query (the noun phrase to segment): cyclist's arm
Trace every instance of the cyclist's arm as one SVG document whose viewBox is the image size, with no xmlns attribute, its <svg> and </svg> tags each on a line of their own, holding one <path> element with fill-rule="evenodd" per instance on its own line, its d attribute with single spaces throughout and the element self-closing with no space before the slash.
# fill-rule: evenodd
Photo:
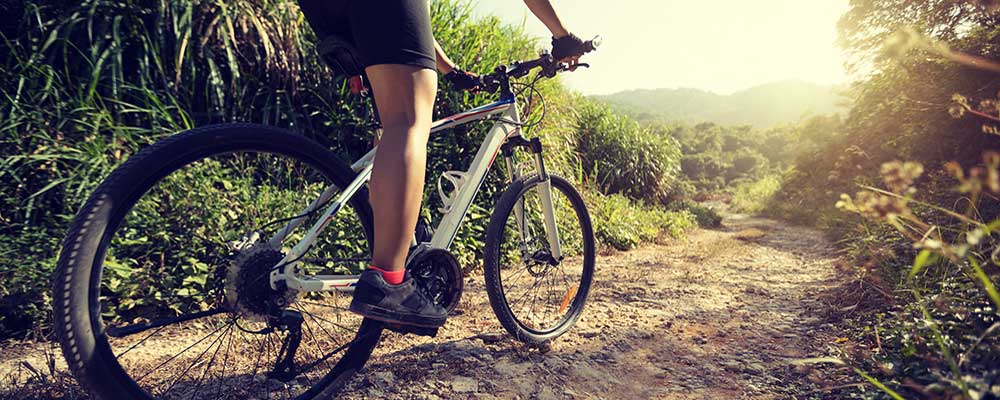
<svg viewBox="0 0 1000 400">
<path fill-rule="evenodd" d="M 458 67 L 456 65 L 448 56 L 440 45 L 435 38 L 434 43 L 436 61 L 436 65 L 438 70 L 443 74 L 447 74 Z"/>
<path fill-rule="evenodd" d="M 529 9 L 550 31 L 555 38 L 560 38 L 569 35 L 569 32 L 562 23 L 549 0 L 523 0 Z"/>
</svg>

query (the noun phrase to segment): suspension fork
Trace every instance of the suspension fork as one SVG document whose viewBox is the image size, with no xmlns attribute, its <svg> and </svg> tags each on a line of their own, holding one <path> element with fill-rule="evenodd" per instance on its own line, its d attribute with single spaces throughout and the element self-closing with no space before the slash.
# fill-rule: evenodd
<svg viewBox="0 0 1000 400">
<path fill-rule="evenodd" d="M 545 168 L 542 152 L 542 146 L 540 141 L 537 137 L 530 140 L 531 150 L 535 158 L 536 167 L 541 181 L 540 185 L 537 186 L 542 203 L 546 233 L 549 241 L 550 249 L 554 262 L 558 263 L 562 259 L 561 246 L 559 239 L 558 228 L 553 204 L 551 179 Z"/>
<path fill-rule="evenodd" d="M 545 167 L 541 142 L 537 137 L 527 140 L 515 135 L 502 149 L 507 167 L 511 174 L 511 182 L 518 178 L 518 174 L 514 166 L 513 157 L 513 147 L 528 147 L 534 157 L 536 169 L 539 175 L 540 183 L 536 189 L 541 200 L 544 220 L 544 227 L 553 261 L 558 263 L 562 257 L 558 229 L 552 196 L 551 179 Z M 526 241 L 531 239 L 526 237 L 527 233 L 523 198 L 513 207 L 519 228 Z"/>
<path fill-rule="evenodd" d="M 515 219 L 517 224 L 518 229 L 521 234 L 520 250 L 524 253 L 528 251 L 527 243 L 531 241 L 530 232 L 526 229 L 526 225 L 524 209 L 524 200 L 522 196 L 514 206 Z M 508 143 L 502 146 L 502 152 L 506 167 L 509 173 L 509 183 L 512 184 L 520 178 L 520 170 L 515 167 L 514 156 L 514 144 Z M 515 138 L 523 140 L 519 135 Z"/>
</svg>

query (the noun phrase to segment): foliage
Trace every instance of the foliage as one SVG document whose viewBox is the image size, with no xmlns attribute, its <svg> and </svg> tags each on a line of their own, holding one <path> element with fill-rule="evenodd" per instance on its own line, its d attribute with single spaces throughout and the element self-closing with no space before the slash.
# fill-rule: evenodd
<svg viewBox="0 0 1000 400">
<path fill-rule="evenodd" d="M 767 129 L 755 129 L 749 126 L 723 126 L 712 123 L 703 123 L 692 126 L 679 125 L 669 128 L 669 134 L 678 140 L 684 155 L 680 162 L 683 175 L 700 192 L 717 192 L 730 191 L 749 182 L 765 179 L 769 175 L 780 175 L 790 168 L 797 156 L 817 151 L 838 136 L 842 119 L 836 114 L 810 117 L 798 123 L 778 126 Z"/>
<path fill-rule="evenodd" d="M 860 286 L 877 289 L 851 298 L 853 306 L 864 305 L 865 311 L 853 316 L 854 336 L 871 350 L 858 349 L 849 356 L 888 394 L 896 390 L 902 397 L 987 398 L 1000 394 L 996 340 L 999 298 L 994 293 L 1000 272 L 995 263 L 995 229 L 1000 212 L 994 185 L 998 161 L 993 152 L 1000 148 L 995 129 L 1000 113 L 996 107 L 1000 25 L 996 7 L 988 7 L 988 2 L 928 2 L 908 0 L 855 1 L 841 21 L 841 40 L 852 55 L 854 68 L 869 72 L 853 86 L 854 105 L 836 136 L 829 137 L 824 145 L 799 155 L 769 207 L 767 213 L 826 228 L 856 263 Z M 849 212 L 835 210 L 834 203 Z"/>
<path fill-rule="evenodd" d="M 694 214 L 686 210 L 674 211 L 665 210 L 658 207 L 645 207 L 637 204 L 621 194 L 604 195 L 592 194 L 588 202 L 588 206 L 595 222 L 595 235 L 598 240 L 618 250 L 629 250 L 643 243 L 655 242 L 660 239 L 681 237 L 685 231 L 696 226 L 697 222 Z"/>
<path fill-rule="evenodd" d="M 590 101 L 579 109 L 577 122 L 578 148 L 583 168 L 589 180 L 594 180 L 604 193 L 614 194 L 620 193 L 630 198 L 660 204 L 669 200 L 670 188 L 677 178 L 680 155 L 679 147 L 673 138 L 658 131 L 654 128 L 643 127 L 629 117 L 613 112 L 608 106 Z"/>
<path fill-rule="evenodd" d="M 669 205 L 669 209 L 676 211 L 681 211 L 686 210 L 694 215 L 695 219 L 699 226 L 711 228 L 720 226 L 723 218 L 713 207 L 703 205 L 692 200 L 684 198 L 673 202 Z"/>
<path fill-rule="evenodd" d="M 762 211 L 769 205 L 771 198 L 781 189 L 781 177 L 773 175 L 767 175 L 755 181 L 747 181 L 735 187 L 731 204 L 732 207 L 735 211 L 754 214 Z"/>
<path fill-rule="evenodd" d="M 979 209 L 997 205 L 1000 190 L 1000 153 L 987 152 L 984 157 L 984 167 L 975 167 L 967 172 L 956 163 L 946 165 L 949 172 L 958 182 L 957 191 L 967 198 L 965 210 L 949 210 L 917 199 L 918 191 L 912 184 L 923 172 L 922 164 L 895 162 L 883 164 L 881 174 L 887 190 L 869 187 L 852 197 L 843 195 L 838 207 L 890 225 L 919 251 L 910 265 L 893 265 L 902 269 L 900 284 L 906 290 L 904 307 L 874 329 L 883 329 L 884 340 L 892 346 L 884 361 L 918 366 L 924 371 L 914 371 L 907 377 L 931 383 L 927 388 L 939 393 L 977 398 L 1000 389 L 995 384 L 1000 372 L 996 367 L 1000 361 L 1000 350 L 984 341 L 1000 327 L 1000 297 L 996 285 L 1000 272 L 997 256 L 1000 240 L 996 237 L 1000 219 L 983 220 Z M 917 211 L 916 206 L 946 214 L 955 222 L 948 225 L 934 225 L 928 212 Z M 928 353 L 937 354 L 936 360 L 921 356 Z M 894 373 L 887 377 L 894 381 L 899 379 Z"/>
</svg>

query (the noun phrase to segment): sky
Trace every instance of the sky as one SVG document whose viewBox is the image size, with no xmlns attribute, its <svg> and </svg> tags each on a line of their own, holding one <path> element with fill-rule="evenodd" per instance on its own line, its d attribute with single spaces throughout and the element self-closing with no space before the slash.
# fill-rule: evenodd
<svg viewBox="0 0 1000 400">
<path fill-rule="evenodd" d="M 564 75 L 564 80 L 569 86 L 586 94 L 605 94 L 636 88 L 698 88 L 721 94 L 728 94 L 764 83 L 791 79 L 823 84 L 844 83 L 848 78 L 843 66 L 844 54 L 835 43 L 837 37 L 836 22 L 848 7 L 848 0 L 719 0 L 709 1 L 681 0 L 552 0 L 566 28 L 584 39 L 600 34 L 604 42 L 598 51 L 584 57 L 583 61 L 593 64 L 591 69 Z M 530 14 L 522 0 L 478 0 L 476 10 L 483 15 L 493 14 L 508 22 L 524 25 L 529 34 L 546 38 L 551 37 L 544 25 Z"/>
</svg>

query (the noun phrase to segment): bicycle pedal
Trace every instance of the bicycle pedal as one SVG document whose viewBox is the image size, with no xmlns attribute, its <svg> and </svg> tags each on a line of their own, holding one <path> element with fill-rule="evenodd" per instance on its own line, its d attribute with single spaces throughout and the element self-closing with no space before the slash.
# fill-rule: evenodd
<svg viewBox="0 0 1000 400">
<path fill-rule="evenodd" d="M 386 328 L 394 332 L 402 334 L 414 334 L 419 336 L 436 337 L 438 332 L 439 328 L 433 328 L 419 327 L 410 325 L 394 324 L 387 324 Z"/>
</svg>

